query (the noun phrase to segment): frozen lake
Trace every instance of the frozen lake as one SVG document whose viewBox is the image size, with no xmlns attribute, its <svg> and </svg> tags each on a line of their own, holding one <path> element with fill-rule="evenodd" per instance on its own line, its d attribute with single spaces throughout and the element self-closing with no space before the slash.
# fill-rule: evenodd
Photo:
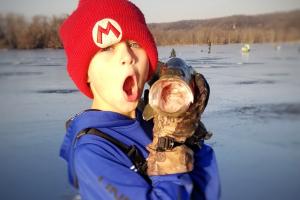
<svg viewBox="0 0 300 200">
<path fill-rule="evenodd" d="M 182 58 L 206 76 L 211 88 L 210 101 L 202 119 L 214 134 L 212 139 L 208 141 L 216 151 L 222 183 L 222 200 L 263 200 L 267 199 L 278 200 L 300 200 L 300 44 L 283 44 L 280 49 L 270 44 L 261 44 L 253 45 L 250 53 L 244 55 L 240 51 L 241 45 L 228 45 L 212 46 L 211 54 L 207 54 L 207 46 L 171 46 L 159 48 L 159 56 L 164 62 L 168 57 L 171 49 L 175 48 L 178 57 Z M 71 200 L 75 193 L 68 184 L 67 179 L 66 163 L 58 155 L 60 146 L 65 132 L 64 125 L 65 121 L 79 111 L 89 108 L 91 101 L 76 90 L 66 73 L 65 64 L 65 58 L 63 50 L 0 50 L 0 110 L 1 116 L 0 125 L 1 129 L 0 134 L 0 199 L 15 200 L 20 199 Z"/>
</svg>

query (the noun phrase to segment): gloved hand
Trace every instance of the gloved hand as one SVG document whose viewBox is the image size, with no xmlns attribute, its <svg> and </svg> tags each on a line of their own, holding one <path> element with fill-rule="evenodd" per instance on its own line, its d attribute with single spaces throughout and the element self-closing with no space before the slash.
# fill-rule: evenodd
<svg viewBox="0 0 300 200">
<path fill-rule="evenodd" d="M 194 101 L 190 106 L 186 112 L 179 116 L 169 116 L 158 113 L 154 113 L 153 142 L 147 146 L 149 153 L 147 160 L 148 167 L 147 172 L 148 175 L 160 175 L 189 172 L 193 170 L 194 155 L 190 147 L 187 146 L 187 141 L 191 141 L 191 138 L 195 133 L 200 122 L 200 118 L 207 104 L 209 96 L 209 86 L 203 75 L 196 73 L 193 78 L 193 82 L 192 87 L 194 91 Z"/>
</svg>

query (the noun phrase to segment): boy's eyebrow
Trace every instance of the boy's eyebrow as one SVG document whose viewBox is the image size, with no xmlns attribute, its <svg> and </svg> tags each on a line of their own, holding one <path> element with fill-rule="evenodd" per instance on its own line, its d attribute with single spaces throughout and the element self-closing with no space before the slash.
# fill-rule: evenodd
<svg viewBox="0 0 300 200">
<path fill-rule="evenodd" d="M 108 48 L 113 47 L 113 48 L 119 44 L 120 42 L 116 43 L 115 43 L 108 46 L 104 48 L 104 49 Z M 128 44 L 132 43 L 136 43 L 139 44 L 137 41 L 133 40 L 126 40 L 125 42 Z"/>
</svg>

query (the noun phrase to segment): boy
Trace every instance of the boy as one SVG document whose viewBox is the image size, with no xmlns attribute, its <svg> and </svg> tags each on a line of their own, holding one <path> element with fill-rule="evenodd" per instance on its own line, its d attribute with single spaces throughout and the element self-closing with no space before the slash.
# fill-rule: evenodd
<svg viewBox="0 0 300 200">
<path fill-rule="evenodd" d="M 76 9 L 61 26 L 60 33 L 67 56 L 67 66 L 69 74 L 80 91 L 93 100 L 91 108 L 77 115 L 68 123 L 66 136 L 62 145 L 60 155 L 68 162 L 69 182 L 78 187 L 82 198 L 87 200 L 132 199 L 219 199 L 219 182 L 217 168 L 213 150 L 205 144 L 201 149 L 195 150 L 194 170 L 189 172 L 147 176 L 137 169 L 130 156 L 126 155 L 121 147 L 128 146 L 134 147 L 135 152 L 139 152 L 143 158 L 147 158 L 149 153 L 145 147 L 152 142 L 152 125 L 142 119 L 141 112 L 136 109 L 143 90 L 144 85 L 156 69 L 157 59 L 157 50 L 152 36 L 147 27 L 143 14 L 134 4 L 126 0 L 80 0 Z M 99 131 L 104 134 L 97 135 Z M 87 134 L 93 129 L 93 133 Z"/>
</svg>

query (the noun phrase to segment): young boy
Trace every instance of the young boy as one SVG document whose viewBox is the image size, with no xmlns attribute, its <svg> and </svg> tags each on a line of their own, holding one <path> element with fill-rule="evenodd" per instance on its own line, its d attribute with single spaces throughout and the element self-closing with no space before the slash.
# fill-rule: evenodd
<svg viewBox="0 0 300 200">
<path fill-rule="evenodd" d="M 194 168 L 192 172 L 177 173 L 165 175 L 148 176 L 137 170 L 130 156 L 126 155 L 120 146 L 115 145 L 120 143 L 126 146 L 134 146 L 144 159 L 150 154 L 145 147 L 152 142 L 152 124 L 143 120 L 141 114 L 137 107 L 144 85 L 156 69 L 157 61 L 157 51 L 153 37 L 147 27 L 143 14 L 134 4 L 126 0 L 80 0 L 77 8 L 61 26 L 60 33 L 67 57 L 67 67 L 70 76 L 81 92 L 93 99 L 91 108 L 77 115 L 68 122 L 67 132 L 62 145 L 60 154 L 68 163 L 68 170 L 70 182 L 79 189 L 81 197 L 86 200 L 115 199 L 125 200 L 134 199 L 218 199 L 220 194 L 219 180 L 216 162 L 213 150 L 205 144 L 194 152 Z M 102 132 L 106 135 L 88 134 L 91 129 Z M 111 137 L 118 141 L 111 141 Z"/>
</svg>

